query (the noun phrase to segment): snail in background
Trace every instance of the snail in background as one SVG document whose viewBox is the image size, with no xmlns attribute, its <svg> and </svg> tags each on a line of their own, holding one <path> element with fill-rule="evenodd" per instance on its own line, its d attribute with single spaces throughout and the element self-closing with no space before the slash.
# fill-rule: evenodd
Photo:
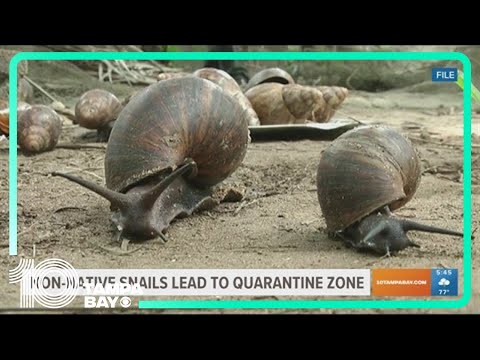
<svg viewBox="0 0 480 360">
<path fill-rule="evenodd" d="M 84 186 L 110 201 L 113 214 L 112 219 L 118 230 L 119 239 L 123 235 L 137 240 L 159 237 L 165 240 L 163 233 L 175 217 L 189 215 L 211 201 L 212 187 L 227 178 L 242 163 L 249 142 L 248 113 L 234 98 L 214 83 L 197 77 L 190 76 L 161 81 L 142 90 L 125 106 L 115 122 L 107 147 L 105 158 L 106 188 L 74 176 L 60 173 L 52 173 Z"/>
<path fill-rule="evenodd" d="M 21 112 L 29 108 L 30 106 L 29 104 L 33 102 L 33 88 L 25 78 L 21 77 L 18 79 L 17 94 L 17 119 Z M 0 99 L 0 134 L 9 135 L 9 112 L 10 112 L 8 100 Z"/>
<path fill-rule="evenodd" d="M 306 121 L 325 122 L 331 119 L 335 112 L 347 96 L 348 92 L 347 88 L 337 87 L 324 87 L 318 88 L 293 84 L 284 85 L 279 83 L 267 82 L 250 88 L 245 94 L 249 100 L 258 116 L 262 125 L 282 124 L 305 123 Z"/>
<path fill-rule="evenodd" d="M 75 107 L 75 122 L 88 129 L 93 129 L 97 130 L 97 140 L 105 142 L 108 140 L 113 124 L 123 107 L 122 104 L 115 95 L 105 90 L 99 89 L 94 89 L 88 91 L 81 96 Z"/>
<path fill-rule="evenodd" d="M 321 210 L 326 221 L 328 232 L 337 234 L 355 248 L 368 249 L 387 256 L 411 246 L 420 247 L 407 237 L 407 232 L 413 230 L 459 236 L 463 236 L 462 233 L 422 224 L 395 216 L 390 212 L 401 207 L 411 199 L 419 186 L 421 175 L 421 164 L 415 149 L 409 140 L 391 128 L 379 126 L 361 126 L 342 135 L 332 142 L 322 154 L 317 173 L 317 192 Z"/>
<path fill-rule="evenodd" d="M 8 101 L 7 101 L 0 99 L 0 136 L 1 134 L 8 135 L 9 133 L 9 106 Z"/>
<path fill-rule="evenodd" d="M 251 88 L 258 85 L 266 83 L 292 84 L 296 84 L 293 78 L 289 73 L 282 69 L 276 67 L 274 68 L 269 68 L 262 70 L 256 74 L 250 79 L 245 88 L 245 91 L 247 91 Z"/>
<path fill-rule="evenodd" d="M 3 100 L 0 100 L 0 134 L 9 135 L 9 125 L 10 111 L 8 102 Z M 18 102 L 17 109 L 17 119 L 19 118 L 22 112 L 32 107 L 28 104 L 24 102 Z"/>
<path fill-rule="evenodd" d="M 57 145 L 62 128 L 62 123 L 61 119 L 57 113 L 49 107 L 42 105 L 34 105 L 18 112 L 17 130 L 18 136 L 18 143 L 20 147 L 25 153 L 34 154 L 51 150 Z"/>
</svg>

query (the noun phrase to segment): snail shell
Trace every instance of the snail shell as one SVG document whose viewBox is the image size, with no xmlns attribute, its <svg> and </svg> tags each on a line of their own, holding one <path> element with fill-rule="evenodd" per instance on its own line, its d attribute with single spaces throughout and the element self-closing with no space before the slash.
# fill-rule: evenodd
<svg viewBox="0 0 480 360">
<path fill-rule="evenodd" d="M 249 114 L 238 101 L 213 82 L 192 76 L 160 81 L 144 89 L 131 99 L 119 115 L 114 124 L 106 150 L 105 161 L 105 175 L 107 188 L 68 174 L 53 173 L 82 185 L 109 200 L 115 212 L 112 219 L 120 233 L 124 233 L 135 239 L 147 239 L 160 236 L 174 218 L 189 215 L 194 211 L 202 208 L 211 198 L 211 187 L 228 177 L 242 163 L 250 139 L 248 126 Z"/>
<path fill-rule="evenodd" d="M 39 153 L 53 149 L 58 142 L 62 127 L 62 121 L 56 112 L 47 106 L 41 105 L 35 105 L 18 114 L 18 143 L 21 149 L 27 153 Z"/>
<path fill-rule="evenodd" d="M 262 125 L 281 124 L 303 123 L 308 119 L 320 120 L 316 114 L 323 114 L 327 105 L 322 92 L 315 88 L 296 84 L 288 85 L 284 85 L 277 83 L 265 83 L 256 86 L 247 91 L 245 94 L 250 101 L 259 118 Z"/>
<path fill-rule="evenodd" d="M 341 105 L 344 101 L 348 95 L 348 89 L 343 87 L 333 86 L 322 86 L 317 88 L 321 92 L 326 103 L 325 107 L 320 107 L 315 111 L 313 112 L 312 116 L 307 117 L 307 120 L 318 122 L 326 122 L 330 120 L 334 115 L 336 111 Z"/>
<path fill-rule="evenodd" d="M 409 231 L 419 231 L 463 237 L 461 232 L 427 225 L 392 215 L 391 211 L 399 208 L 411 199 L 420 183 L 421 167 L 419 158 L 411 142 L 393 129 L 380 126 L 363 126 L 346 133 L 339 137 L 323 152 L 317 172 L 317 192 L 322 212 L 325 218 L 329 232 L 335 234 L 355 249 L 372 251 L 386 256 L 410 247 L 421 247 L 406 236 Z"/>
<path fill-rule="evenodd" d="M 83 94 L 75 106 L 75 119 L 74 123 L 78 123 L 81 126 L 90 129 L 97 129 L 97 141 L 102 142 L 107 142 L 115 120 L 122 109 L 124 105 L 124 102 L 120 102 L 116 96 L 107 91 L 99 89 L 94 89 Z"/>
<path fill-rule="evenodd" d="M 421 166 L 419 158 L 413 146 L 409 140 L 393 129 L 380 126 L 361 126 L 342 135 L 333 141 L 323 153 L 318 167 L 317 178 L 318 199 L 329 231 L 333 232 L 342 230 L 377 210 L 387 206 L 392 211 L 402 206 L 411 199 L 419 185 L 421 176 Z"/>
<path fill-rule="evenodd" d="M 7 135 L 9 134 L 9 111 L 10 111 L 8 102 L 4 100 L 0 100 L 0 133 Z M 24 102 L 19 102 L 17 108 L 17 118 L 20 116 L 21 112 L 22 112 L 30 108 L 30 105 Z"/>
<path fill-rule="evenodd" d="M 268 83 L 256 86 L 247 91 L 245 94 L 252 105 L 259 118 L 261 125 L 284 124 L 288 124 L 295 123 L 297 119 L 288 109 L 283 99 L 283 92 L 284 86 L 276 83 Z"/>
<path fill-rule="evenodd" d="M 249 90 L 251 88 L 260 84 L 272 82 L 276 83 L 285 84 L 295 84 L 294 80 L 290 74 L 282 69 L 277 67 L 265 69 L 259 72 L 252 77 L 247 84 L 245 91 Z"/>
<path fill-rule="evenodd" d="M 108 91 L 100 89 L 94 89 L 88 91 L 81 96 L 75 107 L 75 113 L 76 123 L 83 127 L 90 129 L 100 129 L 107 125 L 110 122 L 116 119 L 122 108 L 121 104 L 117 97 Z"/>
<path fill-rule="evenodd" d="M 106 151 L 105 164 L 106 184 L 109 189 L 122 192 L 145 177 L 169 169 L 174 169 L 183 163 L 186 158 L 191 158 L 196 162 L 199 174 L 191 181 L 198 185 L 210 186 L 220 182 L 231 174 L 241 163 L 246 153 L 249 136 L 248 127 L 248 113 L 230 96 L 218 86 L 209 81 L 193 77 L 184 77 L 162 81 L 146 88 L 131 100 L 121 113 L 115 123 Z"/>
<path fill-rule="evenodd" d="M 249 126 L 255 126 L 260 125 L 259 119 L 250 102 L 241 89 L 236 80 L 225 71 L 213 68 L 203 68 L 195 71 L 192 75 L 209 80 L 223 88 L 224 90 L 235 98 L 249 114 Z"/>
</svg>

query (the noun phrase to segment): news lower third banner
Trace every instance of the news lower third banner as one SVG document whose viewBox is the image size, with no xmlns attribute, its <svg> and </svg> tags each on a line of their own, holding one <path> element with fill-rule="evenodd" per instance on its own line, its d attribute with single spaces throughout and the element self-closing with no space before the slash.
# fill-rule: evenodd
<svg viewBox="0 0 480 360">
<path fill-rule="evenodd" d="M 25 284 L 30 293 L 47 290 L 54 297 L 56 292 L 61 293 L 66 287 L 75 288 L 76 296 L 97 295 L 125 295 L 150 296 L 327 296 L 369 296 L 371 292 L 370 269 L 77 269 L 75 276 L 66 277 L 62 274 L 51 273 L 47 276 L 40 277 L 33 275 Z"/>
<path fill-rule="evenodd" d="M 458 269 L 267 269 L 72 269 L 55 267 L 49 268 L 35 267 L 18 274 L 12 273 L 11 282 L 20 282 L 24 301 L 35 299 L 46 299 L 50 301 L 70 300 L 77 296 L 127 295 L 132 296 L 373 296 L 378 297 L 401 296 L 458 296 Z"/>
</svg>

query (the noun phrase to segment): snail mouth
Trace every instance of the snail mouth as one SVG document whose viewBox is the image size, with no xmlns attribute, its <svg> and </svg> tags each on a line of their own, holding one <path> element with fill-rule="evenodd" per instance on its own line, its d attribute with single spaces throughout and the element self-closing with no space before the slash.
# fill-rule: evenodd
<svg viewBox="0 0 480 360">
<path fill-rule="evenodd" d="M 177 177 L 172 183 L 168 185 L 156 199 L 154 203 L 151 207 L 145 209 L 139 201 L 138 206 L 130 206 L 126 209 L 122 210 L 117 210 L 112 216 L 112 220 L 118 230 L 122 232 L 122 236 L 133 241 L 143 241 L 159 237 L 166 243 L 166 239 L 164 233 L 169 226 L 171 222 L 178 218 L 186 217 L 197 211 L 209 209 L 218 205 L 218 201 L 214 200 L 211 196 L 212 192 L 209 188 L 202 189 L 192 185 L 183 177 Z M 126 195 L 133 198 L 140 198 L 143 194 L 147 194 L 154 188 L 155 184 L 151 183 L 137 186 L 128 191 Z"/>
</svg>

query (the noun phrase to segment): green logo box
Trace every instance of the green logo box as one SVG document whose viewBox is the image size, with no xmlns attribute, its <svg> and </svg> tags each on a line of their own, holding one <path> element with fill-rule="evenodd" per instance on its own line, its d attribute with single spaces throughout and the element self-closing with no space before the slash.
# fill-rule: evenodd
<svg viewBox="0 0 480 360">
<path fill-rule="evenodd" d="M 429 60 L 458 61 L 463 64 L 464 80 L 463 100 L 464 106 L 464 160 L 463 167 L 464 173 L 463 184 L 464 214 L 464 245 L 463 270 L 464 276 L 463 297 L 453 300 L 390 300 L 382 299 L 360 300 L 196 300 L 139 300 L 139 309 L 207 309 L 227 309 L 281 309 L 358 308 L 429 308 L 433 309 L 460 308 L 467 305 L 471 297 L 472 268 L 471 245 L 471 62 L 467 56 L 458 52 L 292 52 L 182 52 L 168 53 L 147 52 L 143 53 L 135 52 L 22 52 L 15 55 L 10 62 L 10 126 L 9 149 L 9 254 L 13 256 L 17 255 L 17 114 L 16 106 L 17 100 L 17 69 L 20 61 L 88 60 L 254 60 L 290 60 L 327 61 L 344 60 L 363 61 L 376 60 L 421 61 Z"/>
</svg>

